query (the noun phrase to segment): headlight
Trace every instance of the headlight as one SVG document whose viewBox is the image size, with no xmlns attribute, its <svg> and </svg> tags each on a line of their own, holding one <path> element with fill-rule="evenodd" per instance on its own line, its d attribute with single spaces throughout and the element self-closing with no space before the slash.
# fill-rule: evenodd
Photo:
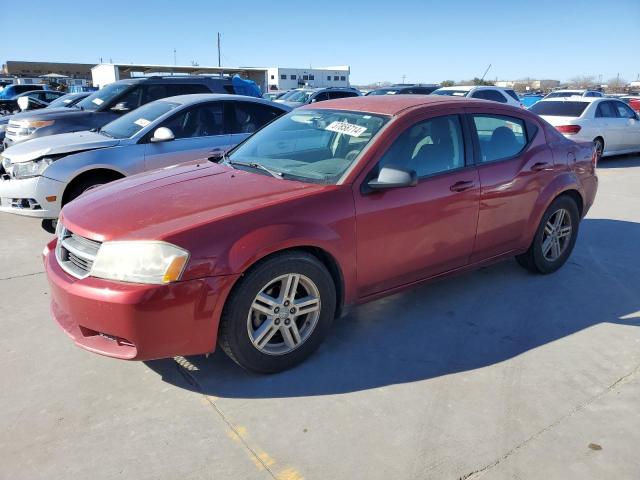
<svg viewBox="0 0 640 480">
<path fill-rule="evenodd" d="M 44 158 L 27 162 L 17 162 L 15 163 L 9 162 L 8 166 L 11 168 L 4 167 L 7 172 L 12 172 L 12 176 L 18 179 L 34 177 L 41 175 L 54 160 L 51 158 Z"/>
<path fill-rule="evenodd" d="M 90 275 L 94 277 L 127 282 L 154 284 L 163 284 L 179 280 L 189 257 L 189 252 L 174 245 L 158 241 L 115 241 L 106 242 L 101 245 L 92 267 Z"/>
<path fill-rule="evenodd" d="M 55 120 L 26 120 L 22 121 L 15 122 L 20 129 L 16 131 L 17 135 L 30 135 L 34 133 L 38 128 L 49 126 L 54 124 Z"/>
</svg>

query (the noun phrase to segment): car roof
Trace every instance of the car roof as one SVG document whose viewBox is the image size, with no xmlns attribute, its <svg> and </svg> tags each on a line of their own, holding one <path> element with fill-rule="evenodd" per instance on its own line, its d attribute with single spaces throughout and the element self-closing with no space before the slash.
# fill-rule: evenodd
<svg viewBox="0 0 640 480">
<path fill-rule="evenodd" d="M 408 109 L 421 106 L 427 106 L 431 105 L 440 107 L 453 106 L 472 106 L 476 105 L 489 106 L 492 108 L 500 107 L 505 108 L 514 108 L 506 105 L 484 100 L 471 99 L 464 97 L 459 97 L 428 95 L 367 95 L 365 96 L 349 97 L 316 103 L 303 106 L 302 109 L 331 109 L 355 111 L 394 116 Z"/>
<path fill-rule="evenodd" d="M 207 101 L 222 100 L 239 100 L 258 103 L 275 106 L 283 109 L 287 109 L 284 105 L 267 100 L 262 98 L 231 94 L 197 93 L 199 94 L 188 94 L 161 98 L 156 101 L 162 101 L 181 104 L 181 105 L 194 104 Z"/>
<path fill-rule="evenodd" d="M 539 101 L 542 102 L 565 102 L 569 101 L 574 102 L 583 102 L 590 103 L 598 101 L 617 100 L 616 98 L 602 97 L 588 97 L 574 96 L 572 97 L 558 97 L 546 98 Z"/>
</svg>

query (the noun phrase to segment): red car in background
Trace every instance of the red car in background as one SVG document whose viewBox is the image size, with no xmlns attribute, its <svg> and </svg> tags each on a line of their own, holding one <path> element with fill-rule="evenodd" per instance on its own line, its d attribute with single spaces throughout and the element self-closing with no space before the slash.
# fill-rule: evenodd
<svg viewBox="0 0 640 480">
<path fill-rule="evenodd" d="M 640 96 L 636 97 L 623 97 L 622 100 L 626 102 L 634 111 L 639 112 L 640 112 Z"/>
<path fill-rule="evenodd" d="M 320 345 L 335 317 L 350 307 L 430 280 L 513 256 L 529 271 L 547 274 L 563 266 L 575 245 L 580 221 L 593 203 L 597 188 L 594 146 L 570 141 L 537 116 L 524 110 L 487 101 L 451 97 L 405 96 L 360 96 L 314 104 L 293 111 L 261 129 L 218 163 L 191 163 L 134 176 L 89 191 L 63 209 L 56 238 L 44 250 L 53 317 L 81 348 L 113 357 L 139 360 L 212 352 L 218 343 L 241 367 L 258 372 L 277 372 L 301 362 Z"/>
</svg>

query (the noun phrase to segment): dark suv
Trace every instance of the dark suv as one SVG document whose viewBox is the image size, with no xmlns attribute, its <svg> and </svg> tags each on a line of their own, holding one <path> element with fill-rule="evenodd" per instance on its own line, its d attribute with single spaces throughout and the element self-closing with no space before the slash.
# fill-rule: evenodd
<svg viewBox="0 0 640 480">
<path fill-rule="evenodd" d="M 434 84 L 425 85 L 421 84 L 399 84 L 375 89 L 367 93 L 366 95 L 382 95 L 405 94 L 420 94 L 425 95 L 430 94 L 440 87 Z"/>
<path fill-rule="evenodd" d="M 133 110 L 144 104 L 163 98 L 178 95 L 204 93 L 235 93 L 231 79 L 226 77 L 184 76 L 171 76 L 165 77 L 155 76 L 122 80 L 107 85 L 81 101 L 72 108 L 63 108 L 54 110 L 44 109 L 37 112 L 25 112 L 12 117 L 7 127 L 4 143 L 5 148 L 33 138 L 56 134 L 100 128 L 122 114 Z"/>
<path fill-rule="evenodd" d="M 300 88 L 291 90 L 275 100 L 278 103 L 282 103 L 294 108 L 307 104 L 328 100 L 358 96 L 362 95 L 357 89 L 349 87 L 328 87 L 326 88 Z"/>
</svg>

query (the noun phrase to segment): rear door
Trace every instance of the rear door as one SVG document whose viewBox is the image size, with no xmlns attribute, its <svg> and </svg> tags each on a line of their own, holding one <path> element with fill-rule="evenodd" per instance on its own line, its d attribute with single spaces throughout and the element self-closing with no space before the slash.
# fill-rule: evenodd
<svg viewBox="0 0 640 480">
<path fill-rule="evenodd" d="M 233 147 L 244 140 L 258 129 L 282 115 L 284 111 L 272 106 L 256 102 L 235 100 L 225 102 L 226 107 L 225 114 L 227 118 L 227 123 L 230 134 L 230 143 Z"/>
<path fill-rule="evenodd" d="M 375 165 L 357 186 L 355 192 L 357 243 L 357 263 L 359 296 L 364 297 L 439 274 L 466 265 L 472 252 L 475 237 L 479 202 L 478 172 L 472 162 L 469 139 L 464 129 L 462 118 L 454 108 L 444 111 L 418 115 L 396 127 L 398 134 L 388 148 L 383 152 Z M 386 165 L 394 165 L 416 171 L 419 181 L 417 186 L 379 191 L 367 191 L 366 182 L 377 177 L 380 169 Z"/>
<path fill-rule="evenodd" d="M 476 107 L 467 109 L 469 124 L 474 133 L 475 155 L 480 184 L 480 203 L 477 236 L 471 262 L 478 262 L 523 247 L 523 232 L 528 230 L 530 218 L 540 191 L 555 175 L 555 169 L 563 167 L 554 165 L 552 154 L 536 124 L 512 114 L 504 114 L 502 110 L 482 109 Z"/>
<path fill-rule="evenodd" d="M 615 104 L 616 102 L 606 100 L 598 103 L 594 116 L 594 121 L 596 128 L 596 135 L 601 135 L 604 140 L 604 152 L 617 151 L 625 149 L 625 143 L 624 134 L 626 123 L 623 119 L 619 117 Z"/>
<path fill-rule="evenodd" d="M 146 142 L 145 151 L 145 166 L 146 170 L 160 168 L 197 159 L 206 159 L 213 156 L 218 156 L 232 147 L 231 135 L 225 133 L 223 101 L 205 103 L 179 111 L 171 117 L 163 122 L 159 127 L 167 127 L 173 132 L 175 139 L 170 141 L 154 143 L 150 142 L 153 131 L 146 135 L 143 141 Z"/>
<path fill-rule="evenodd" d="M 616 101 L 611 103 L 613 103 L 620 118 L 624 123 L 621 130 L 622 138 L 623 148 L 627 150 L 640 150 L 640 122 L 635 112 L 629 107 L 621 101 Z"/>
</svg>

